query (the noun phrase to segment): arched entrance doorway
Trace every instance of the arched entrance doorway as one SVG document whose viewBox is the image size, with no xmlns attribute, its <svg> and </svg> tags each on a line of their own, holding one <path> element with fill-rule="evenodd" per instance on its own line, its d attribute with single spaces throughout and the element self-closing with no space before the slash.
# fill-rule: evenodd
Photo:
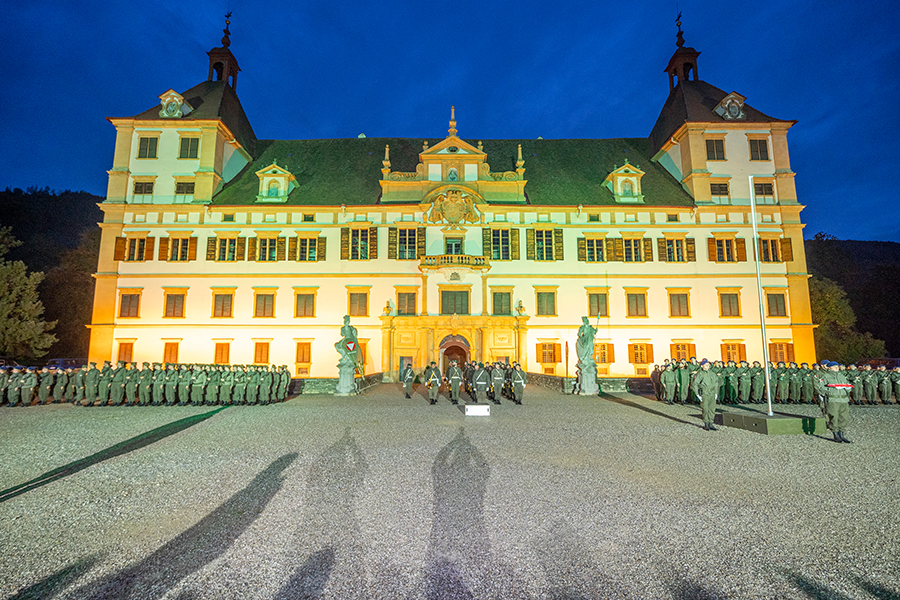
<svg viewBox="0 0 900 600">
<path fill-rule="evenodd" d="M 466 338 L 460 335 L 451 335 L 445 337 L 441 342 L 439 348 L 440 354 L 439 367 L 444 374 L 449 367 L 452 360 L 457 360 L 460 365 L 469 360 L 471 353 L 470 345 Z"/>
</svg>

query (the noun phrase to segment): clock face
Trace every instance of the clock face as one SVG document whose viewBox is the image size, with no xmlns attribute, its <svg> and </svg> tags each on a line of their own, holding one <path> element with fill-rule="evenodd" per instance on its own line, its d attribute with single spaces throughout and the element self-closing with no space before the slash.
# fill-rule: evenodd
<svg viewBox="0 0 900 600">
<path fill-rule="evenodd" d="M 177 114 L 179 108 L 178 104 L 175 100 L 171 100 L 166 103 L 165 109 L 166 115 L 173 116 Z"/>
<path fill-rule="evenodd" d="M 728 104 L 727 111 L 730 117 L 735 118 L 740 117 L 740 107 L 736 102 L 732 102 Z"/>
</svg>

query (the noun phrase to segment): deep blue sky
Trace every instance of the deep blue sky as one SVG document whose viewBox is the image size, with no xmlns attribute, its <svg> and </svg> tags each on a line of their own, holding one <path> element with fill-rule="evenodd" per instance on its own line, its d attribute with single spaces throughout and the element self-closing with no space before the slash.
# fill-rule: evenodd
<svg viewBox="0 0 900 600">
<path fill-rule="evenodd" d="M 241 66 L 237 92 L 259 138 L 293 139 L 367 136 L 436 137 L 445 136 L 450 104 L 456 104 L 460 136 L 466 139 L 639 137 L 648 135 L 669 91 L 664 67 L 675 48 L 675 1 L 605 3 L 490 0 L 442 2 L 400 0 L 360 1 L 195 0 L 189 3 L 99 2 L 23 1 L 4 7 L 3 91 L 0 95 L 0 188 L 34 186 L 84 190 L 104 196 L 113 153 L 114 129 L 104 117 L 133 115 L 159 103 L 157 96 L 171 87 L 180 92 L 207 78 L 207 50 L 220 45 L 225 12 L 232 10 L 232 48 Z M 842 238 L 900 241 L 897 195 L 900 76 L 900 12 L 893 2 L 768 1 L 733 4 L 679 0 L 687 45 L 700 50 L 699 77 L 724 90 L 741 92 L 751 105 L 769 115 L 798 121 L 788 135 L 807 238 L 822 230 Z"/>
</svg>

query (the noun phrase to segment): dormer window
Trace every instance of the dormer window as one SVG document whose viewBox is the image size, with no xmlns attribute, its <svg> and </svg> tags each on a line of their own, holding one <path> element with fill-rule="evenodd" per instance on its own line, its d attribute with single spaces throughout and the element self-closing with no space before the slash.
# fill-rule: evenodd
<svg viewBox="0 0 900 600">
<path fill-rule="evenodd" d="M 267 196 L 270 197 L 276 197 L 280 195 L 280 187 L 277 181 L 271 181 L 269 184 Z"/>
<path fill-rule="evenodd" d="M 286 202 L 290 194 L 296 186 L 295 177 L 290 172 L 274 163 L 256 172 L 256 174 L 259 179 L 259 189 L 256 202 Z"/>
<path fill-rule="evenodd" d="M 634 187 L 631 181 L 627 180 L 622 183 L 622 196 L 634 196 Z"/>
<path fill-rule="evenodd" d="M 605 185 L 613 194 L 617 202 L 626 203 L 642 203 L 644 200 L 641 191 L 641 179 L 644 174 L 642 170 L 626 161 L 625 165 L 614 169 L 607 177 L 605 181 Z"/>
</svg>

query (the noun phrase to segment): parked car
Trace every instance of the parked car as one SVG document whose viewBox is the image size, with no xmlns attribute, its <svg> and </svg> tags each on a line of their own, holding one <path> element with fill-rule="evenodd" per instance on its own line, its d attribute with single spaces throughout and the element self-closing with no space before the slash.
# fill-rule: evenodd
<svg viewBox="0 0 900 600">
<path fill-rule="evenodd" d="M 54 358 L 47 362 L 46 366 L 50 368 L 63 369 L 70 368 L 76 368 L 87 364 L 87 358 Z"/>
<path fill-rule="evenodd" d="M 0 366 L 18 366 L 19 364 L 13 359 L 9 357 L 1 356 L 0 357 Z"/>
</svg>

